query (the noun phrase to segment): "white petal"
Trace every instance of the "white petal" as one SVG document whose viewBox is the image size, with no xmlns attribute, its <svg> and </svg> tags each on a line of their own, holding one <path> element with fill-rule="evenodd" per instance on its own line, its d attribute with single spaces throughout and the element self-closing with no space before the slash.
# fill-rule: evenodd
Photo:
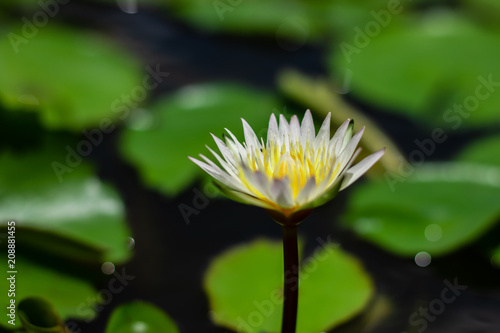
<svg viewBox="0 0 500 333">
<path fill-rule="evenodd" d="M 229 163 L 228 163 L 224 160 L 214 151 L 208 146 L 205 147 L 212 153 L 212 154 L 217 160 L 224 169 L 233 177 L 238 178 L 238 174 L 237 170 L 235 166 Z M 209 161 L 213 163 L 210 159 L 206 158 L 204 155 L 200 154 L 200 155 L 207 163 L 212 164 Z"/>
<path fill-rule="evenodd" d="M 233 144 L 231 144 L 229 139 L 227 139 L 229 145 L 233 151 L 233 153 L 236 149 L 239 154 L 240 159 L 246 162 L 248 161 L 247 157 L 247 153 L 245 148 L 243 146 L 238 140 L 233 133 L 226 128 L 225 130 L 226 130 L 231 137 L 233 142 Z"/>
<path fill-rule="evenodd" d="M 258 171 L 255 172 L 250 170 L 247 166 L 242 166 L 243 172 L 245 176 L 247 182 L 257 190 L 261 194 L 267 198 L 272 199 L 270 183 L 267 178 L 262 172 Z"/>
<path fill-rule="evenodd" d="M 262 148 L 256 135 L 253 130 L 247 122 L 243 119 L 241 119 L 243 124 L 245 140 L 245 142 L 248 148 L 250 148 L 253 152 L 255 149 L 259 149 Z"/>
<path fill-rule="evenodd" d="M 215 134 L 210 133 L 224 158 L 228 163 L 234 166 L 237 166 L 237 163 L 232 153 L 223 141 L 214 135 Z"/>
<path fill-rule="evenodd" d="M 274 179 L 271 187 L 271 191 L 273 196 L 273 201 L 279 206 L 283 208 L 289 208 L 293 207 L 293 200 L 291 190 L 289 183 L 288 178 L 281 179 Z"/>
<path fill-rule="evenodd" d="M 319 198 L 332 191 L 332 189 L 337 188 L 336 191 L 340 191 L 341 181 L 343 180 L 345 172 L 350 167 L 357 157 L 361 151 L 361 148 L 358 148 L 348 161 L 345 167 L 339 171 L 336 175 L 333 180 L 328 183 L 326 180 L 315 189 L 314 195 L 309 200 L 314 201 Z"/>
<path fill-rule="evenodd" d="M 344 135 L 343 142 L 342 140 L 342 145 L 338 148 L 340 148 L 339 153 L 342 152 L 350 141 L 353 135 L 354 127 L 354 122 L 355 121 L 351 120 Z M 363 129 L 364 131 L 364 126 Z"/>
<path fill-rule="evenodd" d="M 315 149 L 316 150 L 319 145 L 324 142 L 328 142 L 330 139 L 330 125 L 331 113 L 328 113 L 314 141 L 314 145 Z"/>
<path fill-rule="evenodd" d="M 315 135 L 315 131 L 313 119 L 310 110 L 307 110 L 302 121 L 301 128 L 301 141 L 303 146 L 306 147 L 307 142 L 313 143 L 314 141 Z"/>
<path fill-rule="evenodd" d="M 291 142 L 295 144 L 295 143 L 300 142 L 301 138 L 300 128 L 300 124 L 297 116 L 296 115 L 292 116 L 290 123 L 290 128 L 291 136 L 290 134 Z"/>
<path fill-rule="evenodd" d="M 219 185 L 219 187 L 223 193 L 234 200 L 238 201 L 242 203 L 253 205 L 264 208 L 269 209 L 274 209 L 274 207 L 272 206 L 267 202 L 253 196 L 253 195 L 233 190 L 229 188 L 225 187 Z"/>
<path fill-rule="evenodd" d="M 352 167 L 347 170 L 340 189 L 341 190 L 345 189 L 357 180 L 367 171 L 383 156 L 385 152 L 385 148 L 384 148 L 370 155 Z"/>
<path fill-rule="evenodd" d="M 231 188 L 239 189 L 243 189 L 242 185 L 238 183 L 238 181 L 219 168 L 219 167 L 214 165 L 210 165 L 189 156 L 188 157 L 189 159 L 199 166 L 199 167 L 221 183 Z"/>
<path fill-rule="evenodd" d="M 365 128 L 364 126 L 361 130 L 354 135 L 341 152 L 339 158 L 341 165 L 342 170 L 351 158 L 352 155 L 357 147 L 358 144 L 364 132 Z"/>
<path fill-rule="evenodd" d="M 280 113 L 279 122 L 279 137 L 281 141 L 281 143 L 285 142 L 285 145 L 288 146 L 288 144 L 290 136 L 290 128 L 288 123 L 285 117 L 281 114 Z"/>
<path fill-rule="evenodd" d="M 300 191 L 295 200 L 296 204 L 302 205 L 309 201 L 310 198 L 317 186 L 315 177 L 314 176 L 310 178 L 309 178 L 306 183 L 305 185 Z"/>
<path fill-rule="evenodd" d="M 336 155 L 337 157 L 341 150 L 345 134 L 352 121 L 351 119 L 347 119 L 337 130 L 333 136 L 330 141 L 330 154 L 331 154 L 335 153 L 335 157 Z"/>
<path fill-rule="evenodd" d="M 268 130 L 267 139 L 268 148 L 271 142 L 275 142 L 279 141 L 277 139 L 279 134 L 277 122 L 276 118 L 274 114 L 272 114 L 270 118 Z"/>
</svg>

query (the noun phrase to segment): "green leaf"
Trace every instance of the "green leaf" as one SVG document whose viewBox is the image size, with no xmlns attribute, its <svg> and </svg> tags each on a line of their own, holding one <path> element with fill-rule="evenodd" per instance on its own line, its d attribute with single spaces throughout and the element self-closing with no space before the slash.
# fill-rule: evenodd
<svg viewBox="0 0 500 333">
<path fill-rule="evenodd" d="M 9 108 L 21 111 L 27 109 L 38 113 L 42 123 L 47 128 L 68 129 L 76 131 L 106 123 L 123 116 L 124 110 L 131 107 L 124 102 L 123 97 L 132 93 L 133 88 L 142 87 L 142 79 L 139 65 L 125 52 L 97 34 L 88 32 L 78 31 L 51 23 L 41 29 L 34 27 L 29 39 L 24 37 L 23 30 L 29 29 L 19 25 L 5 26 L 6 37 L 0 40 L 0 73 L 0 102 Z M 140 103 L 137 99 L 131 98 L 131 103 Z"/>
<path fill-rule="evenodd" d="M 44 11 L 48 13 L 56 10 L 55 7 L 59 10 L 65 6 L 70 1 L 63 3 L 62 1 L 50 2 L 50 1 L 45 3 L 46 5 L 42 7 L 39 1 L 35 0 L 19 0 L 15 2 L 11 2 L 3 3 L 0 6 L 11 7 L 19 7 L 28 10 L 44 9 Z M 117 4 L 116 0 L 93 0 L 92 3 L 105 3 L 115 5 L 117 5 L 121 8 L 127 8 L 127 6 L 134 7 L 134 6 L 126 2 Z M 164 2 L 161 0 L 142 0 L 139 6 L 145 3 L 152 4 L 161 4 Z M 52 3 L 52 6 L 47 5 Z"/>
<path fill-rule="evenodd" d="M 460 153 L 459 158 L 460 160 L 468 162 L 481 164 L 486 165 L 490 165 L 500 167 L 500 154 L 497 153 L 500 151 L 500 136 L 497 135 L 476 141 L 468 146 Z"/>
<path fill-rule="evenodd" d="M 408 115 L 433 127 L 439 126 L 456 129 L 476 127 L 500 120 L 498 109 L 500 102 L 500 95 L 497 91 L 500 78 L 500 66 L 495 55 L 500 53 L 500 33 L 486 29 L 457 14 L 443 10 L 428 13 L 412 20 L 394 16 L 394 20 L 389 26 L 380 28 L 380 33 L 372 37 L 363 32 L 346 39 L 345 43 L 333 49 L 330 63 L 332 71 L 336 76 L 343 76 L 348 70 L 352 77 L 351 81 L 353 94 L 390 112 L 396 112 Z"/>
<path fill-rule="evenodd" d="M 458 158 L 463 161 L 472 163 L 476 163 L 484 166 L 484 171 L 482 172 L 482 176 L 486 182 L 500 186 L 500 155 L 496 152 L 500 151 L 500 136 L 497 135 L 481 139 L 469 145 L 459 154 Z M 495 250 L 487 249 L 488 253 L 491 257 L 491 264 L 497 267 L 500 267 L 500 244 Z"/>
<path fill-rule="evenodd" d="M 274 39 L 279 46 L 286 50 L 293 51 L 310 41 L 319 41 L 321 37 L 335 35 L 342 31 L 352 30 L 356 26 L 364 24 L 369 20 L 374 20 L 369 11 L 387 9 L 387 1 L 381 0 L 361 1 L 343 0 L 331 1 L 327 0 L 311 1 L 302 0 L 290 2 L 285 0 L 278 0 L 230 1 L 216 0 L 211 2 L 202 0 L 179 0 L 170 2 L 170 11 L 200 28 L 211 31 L 222 31 L 233 34 L 258 35 L 264 35 Z"/>
<path fill-rule="evenodd" d="M 352 193 L 344 218 L 346 224 L 361 236 L 394 253 L 405 256 L 413 256 L 422 250 L 434 255 L 443 255 L 473 241 L 486 232 L 500 218 L 500 207 L 497 200 L 500 195 L 500 168 L 466 163 L 449 163 L 447 164 L 431 164 L 416 170 L 411 177 L 406 178 L 396 174 L 386 174 L 386 180 L 360 185 Z M 496 182 L 489 181 L 491 176 L 497 178 Z"/>
<path fill-rule="evenodd" d="M 222 254 L 212 262 L 205 276 L 204 285 L 209 297 L 212 319 L 218 324 L 242 332 L 280 332 L 282 309 L 283 262 L 282 243 L 261 239 L 229 250 Z M 316 248 L 314 255 L 302 261 L 300 276 L 301 281 L 299 296 L 297 333 L 315 333 L 327 330 L 351 318 L 364 308 L 374 292 L 372 281 L 356 258 L 345 253 L 332 243 Z"/>
<path fill-rule="evenodd" d="M 208 2 L 201 0 L 193 0 L 189 1 L 175 1 L 173 7 L 177 15 L 189 20 L 189 22 L 197 26 L 215 31 L 230 31 L 230 32 L 266 34 L 275 35 L 280 27 L 287 24 L 286 18 L 293 18 L 290 22 L 290 26 L 295 25 L 301 35 L 307 37 L 309 30 L 317 28 L 313 21 L 311 21 L 309 16 L 311 9 L 306 2 L 296 1 L 293 3 L 287 3 L 281 0 L 277 1 L 267 1 L 259 0 L 248 2 L 241 1 L 230 4 L 223 1 Z M 291 39 L 298 36 L 290 35 Z"/>
<path fill-rule="evenodd" d="M 25 330 L 29 333 L 69 333 L 69 332 L 53 305 L 45 299 L 40 297 L 30 297 L 21 301 L 18 306 L 19 316 Z"/>
<path fill-rule="evenodd" d="M 16 299 L 16 305 L 22 306 L 20 302 L 29 297 L 41 297 L 50 300 L 57 312 L 63 319 L 70 318 L 86 320 L 91 319 L 95 316 L 94 306 L 97 296 L 97 292 L 90 283 L 78 277 L 59 271 L 49 268 L 18 254 L 16 255 L 15 266 L 16 274 L 11 274 L 7 273 L 7 276 L 15 275 L 15 297 L 9 297 L 7 291 L 12 289 L 11 280 L 4 279 L 0 279 L 0 288 L 5 291 L 0 299 L 2 308 L 5 309 L 11 304 L 9 300 Z M 15 319 L 17 329 L 21 327 L 18 310 Z M 5 320 L 1 320 L 1 325 L 12 327 L 12 325 L 8 325 Z M 10 320 L 15 318 L 5 317 Z"/>
<path fill-rule="evenodd" d="M 488 25 L 496 28 L 500 28 L 499 22 L 500 14 L 500 3 L 495 0 L 460 0 L 460 1 L 469 15 L 473 16 L 476 19 L 483 24 L 487 23 Z"/>
<path fill-rule="evenodd" d="M 138 168 L 142 178 L 147 185 L 156 188 L 169 195 L 174 195 L 191 183 L 197 177 L 203 174 L 199 167 L 189 160 L 188 156 L 196 157 L 200 154 L 211 156 L 205 145 L 217 150 L 215 143 L 209 132 L 221 138 L 226 127 L 241 139 L 243 131 L 240 117 L 244 118 L 254 129 L 258 136 L 265 136 L 270 113 L 279 106 L 271 95 L 235 84 L 203 84 L 185 88 L 170 95 L 159 101 L 148 111 L 142 111 L 138 114 L 132 115 L 130 128 L 124 130 L 121 142 L 121 151 L 128 160 Z"/>
<path fill-rule="evenodd" d="M 500 268 L 500 245 L 493 251 L 492 255 L 491 260 L 492 265 L 497 266 L 495 267 Z"/>
<path fill-rule="evenodd" d="M 130 233 L 125 223 L 123 203 L 114 189 L 100 181 L 92 172 L 92 168 L 75 153 L 69 160 L 67 148 L 75 149 L 77 145 L 54 142 L 66 138 L 51 137 L 39 150 L 16 154 L 8 151 L 0 152 L 0 227 L 6 227 L 8 221 L 16 221 L 17 240 L 40 250 L 74 259 L 100 264 L 104 261 L 123 262 L 131 256 L 128 244 Z M 66 168 L 64 172 L 58 176 L 54 168 L 55 162 Z M 70 159 L 71 165 L 67 164 Z"/>
<path fill-rule="evenodd" d="M 144 302 L 138 301 L 122 305 L 113 311 L 106 328 L 106 333 L 155 333 L 159 332 L 166 333 L 178 333 L 179 330 L 173 321 L 169 316 L 154 305 Z"/>
</svg>

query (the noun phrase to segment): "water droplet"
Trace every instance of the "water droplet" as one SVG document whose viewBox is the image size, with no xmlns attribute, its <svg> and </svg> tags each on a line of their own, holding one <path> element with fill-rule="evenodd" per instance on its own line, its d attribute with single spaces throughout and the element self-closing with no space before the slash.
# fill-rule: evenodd
<svg viewBox="0 0 500 333">
<path fill-rule="evenodd" d="M 415 257 L 415 262 L 418 266 L 423 267 L 427 267 L 431 262 L 431 255 L 428 253 L 424 251 L 417 253 Z"/>
<path fill-rule="evenodd" d="M 24 104 L 35 106 L 41 105 L 37 97 L 33 95 L 29 94 L 25 94 L 18 97 L 18 101 Z"/>
<path fill-rule="evenodd" d="M 104 262 L 101 267 L 102 272 L 107 275 L 110 275 L 114 273 L 115 271 L 115 265 L 111 262 Z"/>
<path fill-rule="evenodd" d="M 128 250 L 131 250 L 135 248 L 135 239 L 131 237 L 128 237 L 128 242 L 127 247 L 128 245 Z"/>
<path fill-rule="evenodd" d="M 150 111 L 143 109 L 137 109 L 130 113 L 129 119 L 127 121 L 127 126 L 131 129 L 137 131 L 143 131 L 147 130 L 151 128 L 154 122 L 154 115 Z"/>
<path fill-rule="evenodd" d="M 432 241 L 430 242 L 435 242 L 441 239 L 442 237 L 442 228 L 437 224 L 429 224 L 426 228 L 424 233 L 427 240 Z"/>
<path fill-rule="evenodd" d="M 135 332 L 140 333 L 147 332 L 149 327 L 148 326 L 145 322 L 139 321 L 137 322 L 135 322 L 132 326 L 132 331 Z"/>
</svg>

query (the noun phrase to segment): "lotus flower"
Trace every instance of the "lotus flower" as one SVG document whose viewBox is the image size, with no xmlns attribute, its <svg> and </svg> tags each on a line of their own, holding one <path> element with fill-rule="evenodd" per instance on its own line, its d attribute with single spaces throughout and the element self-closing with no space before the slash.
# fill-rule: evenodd
<svg viewBox="0 0 500 333">
<path fill-rule="evenodd" d="M 332 137 L 330 137 L 330 122 L 331 114 L 328 114 L 316 136 L 311 112 L 307 110 L 301 124 L 295 114 L 288 123 L 283 115 L 279 115 L 279 125 L 274 114 L 270 117 L 267 140 L 259 139 L 248 123 L 242 119 L 245 142 L 241 143 L 227 128 L 228 136 L 224 135 L 224 141 L 212 134 L 221 155 L 207 147 L 219 164 L 200 154 L 204 162 L 191 157 L 188 157 L 217 181 L 221 190 L 232 199 L 245 203 L 265 208 L 279 224 L 299 224 L 313 208 L 322 204 L 334 197 L 338 191 L 345 189 L 357 180 L 381 158 L 386 149 L 379 150 L 353 166 L 353 164 L 361 149 L 357 147 L 365 128 L 353 135 L 353 121 L 348 119 L 341 125 Z"/>
</svg>

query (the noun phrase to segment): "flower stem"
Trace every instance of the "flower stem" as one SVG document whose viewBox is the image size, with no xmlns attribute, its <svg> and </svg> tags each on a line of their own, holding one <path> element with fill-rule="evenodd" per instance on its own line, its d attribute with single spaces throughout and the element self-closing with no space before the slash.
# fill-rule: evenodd
<svg viewBox="0 0 500 333">
<path fill-rule="evenodd" d="M 299 270 L 297 236 L 297 226 L 282 226 L 283 236 L 284 268 L 284 300 L 283 307 L 282 328 L 281 333 L 295 333 L 296 328 L 298 297 L 298 290 L 299 286 L 298 281 Z"/>
</svg>

